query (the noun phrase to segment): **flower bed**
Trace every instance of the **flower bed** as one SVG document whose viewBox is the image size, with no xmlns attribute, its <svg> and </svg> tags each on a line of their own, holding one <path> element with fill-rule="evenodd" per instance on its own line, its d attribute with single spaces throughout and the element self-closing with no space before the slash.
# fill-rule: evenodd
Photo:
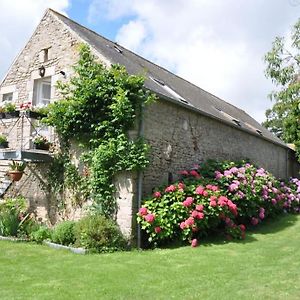
<svg viewBox="0 0 300 300">
<path fill-rule="evenodd" d="M 283 212 L 294 213 L 300 213 L 299 201 L 300 197 L 300 180 L 292 179 L 286 183 L 278 180 L 271 174 L 262 168 L 258 168 L 248 163 L 242 162 L 238 163 L 228 162 L 221 163 L 210 161 L 192 170 L 184 170 L 180 172 L 182 179 L 174 184 L 156 190 L 151 198 L 146 199 L 138 214 L 138 221 L 148 237 L 149 242 L 154 245 L 177 240 L 189 241 L 193 247 L 197 246 L 201 237 L 218 232 L 224 233 L 227 239 L 244 239 L 247 226 L 255 226 L 264 221 L 265 218 L 273 217 Z"/>
</svg>

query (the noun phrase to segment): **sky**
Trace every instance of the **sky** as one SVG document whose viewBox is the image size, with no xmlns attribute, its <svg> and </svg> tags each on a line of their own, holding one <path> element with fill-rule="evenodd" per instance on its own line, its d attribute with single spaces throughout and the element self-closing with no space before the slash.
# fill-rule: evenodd
<svg viewBox="0 0 300 300">
<path fill-rule="evenodd" d="M 249 1 L 241 0 L 0 0 L 0 11 L 2 12 L 0 20 L 0 78 L 2 79 L 13 61 L 29 39 L 45 11 L 49 7 L 66 15 L 72 19 L 171 71 L 226 101 L 244 110 L 261 123 L 264 119 L 265 110 L 273 105 L 267 96 L 274 87 L 269 79 L 265 79 L 264 72 L 265 66 L 263 58 L 266 52 L 270 50 L 276 36 L 288 36 L 289 32 L 300 16 L 300 0 L 253 0 Z"/>
</svg>

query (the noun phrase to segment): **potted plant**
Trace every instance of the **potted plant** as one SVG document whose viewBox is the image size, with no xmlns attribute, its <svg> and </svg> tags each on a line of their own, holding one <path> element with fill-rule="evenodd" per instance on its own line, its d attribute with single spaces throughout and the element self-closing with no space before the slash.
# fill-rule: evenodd
<svg viewBox="0 0 300 300">
<path fill-rule="evenodd" d="M 8 148 L 8 144 L 7 137 L 4 135 L 0 134 L 0 149 Z"/>
<path fill-rule="evenodd" d="M 47 116 L 49 111 L 49 106 L 42 106 L 40 107 L 33 107 L 30 112 L 29 114 L 31 117 L 39 120 Z"/>
<path fill-rule="evenodd" d="M 19 117 L 20 113 L 19 111 L 16 111 L 16 105 L 12 103 L 6 103 L 3 108 L 4 108 L 5 116 L 5 118 L 15 118 Z"/>
<path fill-rule="evenodd" d="M 33 107 L 31 102 L 22 102 L 24 103 L 20 104 L 20 110 L 21 112 L 25 112 L 25 115 L 27 118 L 40 119 L 46 116 L 46 108 L 42 107 L 41 108 L 35 107 Z"/>
<path fill-rule="evenodd" d="M 19 162 L 13 161 L 10 165 L 9 163 L 10 171 L 9 169 L 8 174 L 11 180 L 14 181 L 19 181 L 21 178 L 23 174 L 26 167 L 26 163 L 24 162 Z"/>
<path fill-rule="evenodd" d="M 41 150 L 45 150 L 48 151 L 50 147 L 51 143 L 48 141 L 46 137 L 42 136 L 41 137 L 40 135 L 36 137 L 33 141 L 34 150 L 35 149 Z"/>
</svg>

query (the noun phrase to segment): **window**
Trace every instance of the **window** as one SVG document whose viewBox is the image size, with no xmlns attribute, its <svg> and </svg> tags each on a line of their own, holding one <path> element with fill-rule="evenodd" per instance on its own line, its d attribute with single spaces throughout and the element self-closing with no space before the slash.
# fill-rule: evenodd
<svg viewBox="0 0 300 300">
<path fill-rule="evenodd" d="M 33 100 L 33 105 L 38 106 L 44 106 L 49 104 L 50 103 L 51 95 L 51 77 L 45 77 L 47 78 L 38 79 L 34 81 Z"/>
<path fill-rule="evenodd" d="M 176 92 L 171 88 L 165 84 L 165 82 L 159 79 L 149 76 L 150 79 L 155 82 L 161 86 L 171 95 L 176 98 L 180 101 L 187 104 L 192 105 L 189 102 Z"/>
<path fill-rule="evenodd" d="M 45 49 L 43 50 L 44 54 L 43 52 L 44 56 L 44 62 L 47 62 L 49 59 L 49 49 Z"/>
<path fill-rule="evenodd" d="M 40 63 L 43 63 L 49 61 L 51 57 L 50 58 L 51 54 L 51 48 L 49 47 L 50 48 L 45 48 L 40 51 L 39 54 L 39 59 Z"/>
<path fill-rule="evenodd" d="M 10 93 L 3 94 L 2 101 L 6 101 L 9 102 L 7 101 L 11 102 L 13 99 L 13 93 L 12 92 Z"/>
</svg>

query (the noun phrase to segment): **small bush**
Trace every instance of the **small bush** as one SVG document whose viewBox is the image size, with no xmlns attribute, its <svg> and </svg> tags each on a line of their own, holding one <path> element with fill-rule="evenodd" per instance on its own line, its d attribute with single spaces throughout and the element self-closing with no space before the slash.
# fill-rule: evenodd
<svg viewBox="0 0 300 300">
<path fill-rule="evenodd" d="M 37 230 L 30 233 L 30 238 L 33 242 L 34 241 L 38 243 L 42 243 L 45 240 L 50 238 L 51 236 L 51 230 L 45 226 L 40 226 Z"/>
<path fill-rule="evenodd" d="M 76 245 L 83 247 L 90 250 L 91 252 L 95 252 L 99 253 L 104 252 L 111 252 L 125 249 L 126 245 L 126 241 L 122 235 L 116 223 L 112 221 L 105 218 L 104 216 L 95 214 L 97 215 L 89 215 L 81 219 L 75 226 Z"/>
<path fill-rule="evenodd" d="M 57 224 L 54 228 L 51 236 L 51 240 L 55 243 L 56 243 L 68 246 L 74 244 L 75 242 L 75 237 L 74 230 L 75 222 L 73 221 L 64 221 L 64 222 Z"/>
<path fill-rule="evenodd" d="M 21 197 L 15 198 L 8 198 L 1 202 L 0 207 L 0 235 L 7 236 L 24 236 L 23 229 L 26 227 L 27 223 L 31 221 L 32 217 L 27 211 L 27 202 L 25 198 Z"/>
</svg>

